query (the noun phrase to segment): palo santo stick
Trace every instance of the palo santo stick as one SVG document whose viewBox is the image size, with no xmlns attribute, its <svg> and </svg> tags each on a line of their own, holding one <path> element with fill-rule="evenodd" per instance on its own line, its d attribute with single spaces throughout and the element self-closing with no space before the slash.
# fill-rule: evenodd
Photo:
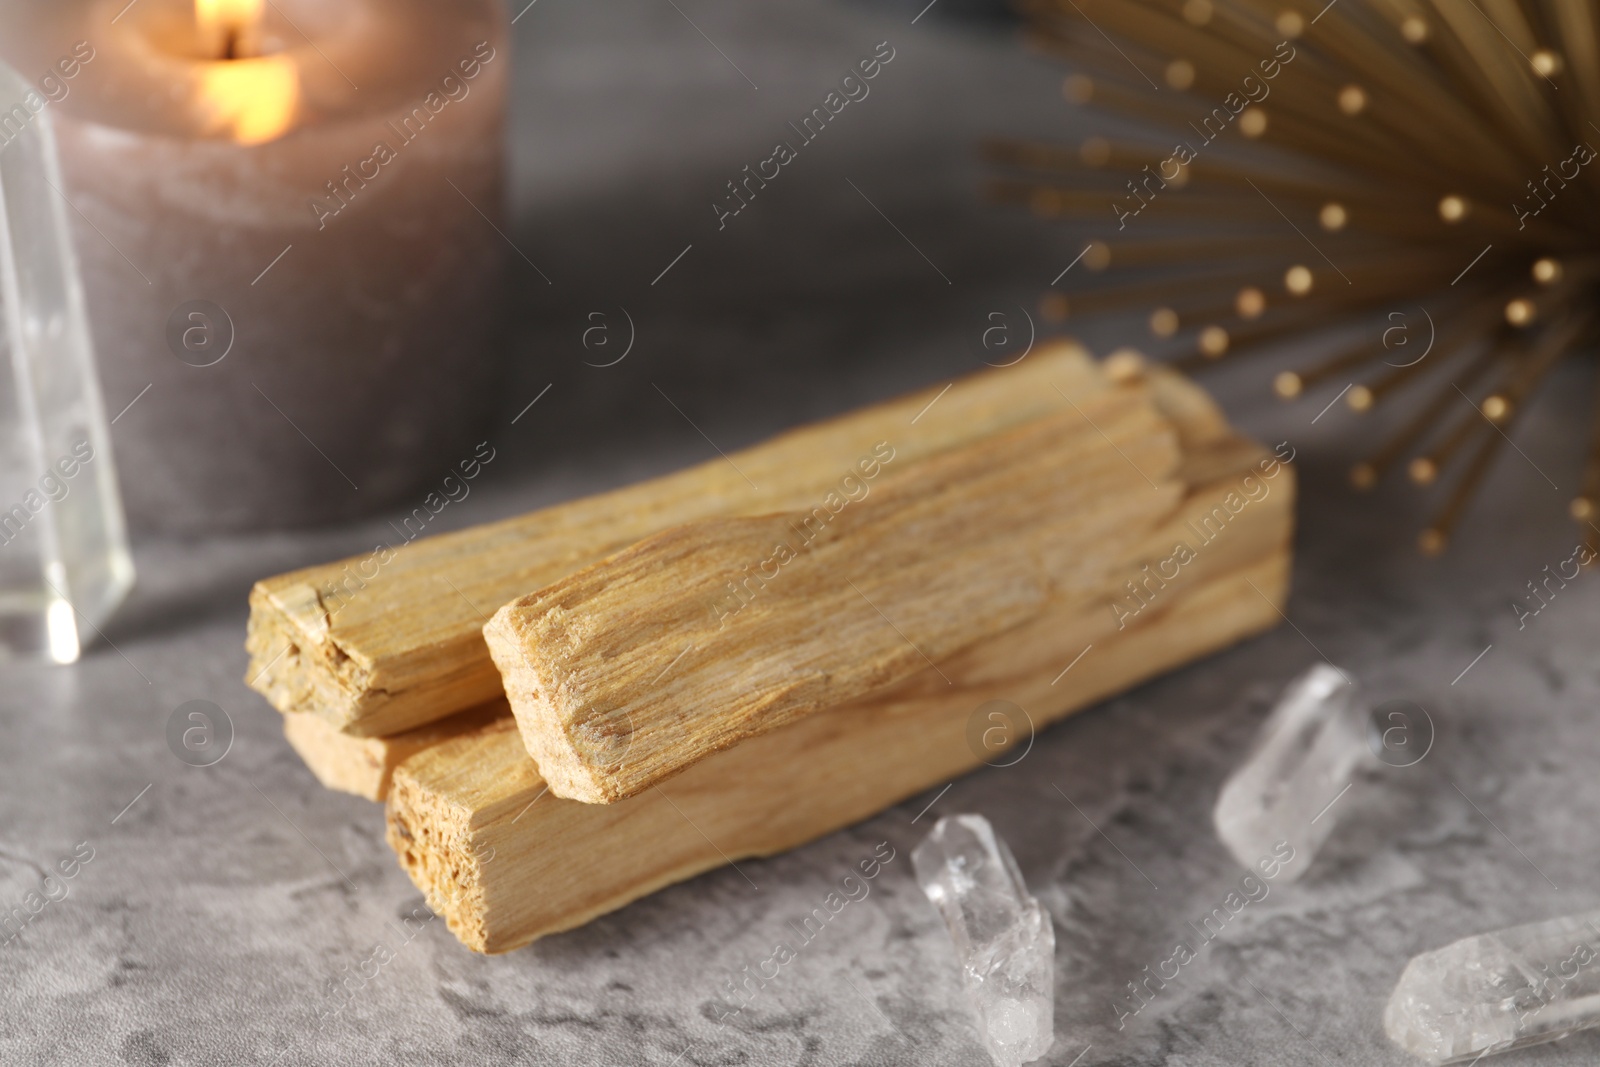
<svg viewBox="0 0 1600 1067">
<path fill-rule="evenodd" d="M 510 718 L 510 707 L 501 699 L 406 732 L 384 737 L 360 737 L 338 731 L 320 716 L 298 713 L 284 715 L 284 735 L 320 783 L 328 789 L 347 792 L 376 802 L 386 799 L 394 769 L 405 760 L 427 748 L 480 727 L 499 718 Z"/>
<path fill-rule="evenodd" d="M 1136 383 L 1019 428 L 917 463 L 875 492 L 862 480 L 863 498 L 790 514 L 702 521 L 675 528 L 502 608 L 483 628 L 529 751 L 554 795 L 603 804 L 632 796 L 720 749 L 925 671 L 958 650 L 1037 615 L 1051 603 L 1096 587 L 1127 547 L 1122 534 L 1154 525 L 1177 505 L 1185 488 L 1172 478 L 1180 458 L 1175 432 L 1152 406 L 1145 386 Z"/>
<path fill-rule="evenodd" d="M 889 434 L 900 466 L 1059 410 L 1062 391 L 1079 403 L 1108 386 L 1080 346 L 1042 346 L 1017 365 L 984 373 L 790 432 L 756 447 L 655 480 L 489 525 L 401 545 L 379 566 L 371 556 L 309 568 L 258 582 L 251 594 L 249 683 L 283 712 L 315 712 L 342 731 L 368 737 L 397 733 L 493 699 L 503 688 L 480 631 L 486 617 L 503 603 L 544 586 L 662 529 L 711 516 L 762 514 L 810 506 Z"/>
<path fill-rule="evenodd" d="M 1288 584 L 1294 474 L 1285 469 L 1269 480 L 1269 494 L 1246 505 L 1136 614 L 1119 614 L 1106 603 L 1067 605 L 940 663 L 951 684 L 927 670 L 891 688 L 736 745 L 697 764 L 668 783 L 612 805 L 591 805 L 551 796 L 512 723 L 505 721 L 426 750 L 397 769 L 388 804 L 388 837 L 405 869 L 462 942 L 478 952 L 507 952 L 546 934 L 574 927 L 656 890 L 743 857 L 772 854 L 838 829 L 977 766 L 987 753 L 967 736 L 975 707 L 1000 697 L 1025 709 L 1036 728 L 1131 685 L 1276 624 Z M 1258 449 L 1225 442 L 1185 460 L 1186 473 L 1210 480 L 1159 526 L 1126 534 L 1152 561 L 1168 557 L 1175 539 L 1198 543 L 1189 523 L 1204 524 L 1262 459 Z M 1061 668 L 1092 644 L 1067 673 Z"/>
</svg>

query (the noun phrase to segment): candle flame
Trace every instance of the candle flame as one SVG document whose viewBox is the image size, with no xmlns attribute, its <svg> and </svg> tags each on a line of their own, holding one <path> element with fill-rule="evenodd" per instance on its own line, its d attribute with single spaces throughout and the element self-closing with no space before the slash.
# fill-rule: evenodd
<svg viewBox="0 0 1600 1067">
<path fill-rule="evenodd" d="M 298 71 L 293 59 L 286 54 L 205 64 L 200 69 L 197 99 L 206 127 L 215 132 L 226 131 L 237 143 L 249 145 L 264 143 L 282 136 L 292 126 L 300 95 Z"/>
<path fill-rule="evenodd" d="M 221 23 L 239 26 L 251 24 L 259 21 L 264 10 L 266 0 L 195 0 L 196 19 L 203 25 Z"/>
<path fill-rule="evenodd" d="M 259 38 L 266 0 L 194 0 L 196 25 L 203 49 L 221 60 L 200 65 L 196 101 L 203 123 L 210 132 L 225 132 L 240 144 L 259 144 L 281 137 L 292 125 L 300 94 L 298 71 L 293 59 L 286 55 L 259 55 Z"/>
<path fill-rule="evenodd" d="M 217 44 L 219 58 L 235 58 L 238 53 L 233 50 L 237 42 L 250 35 L 260 26 L 266 0 L 195 0 L 195 14 L 197 27 L 203 40 Z"/>
<path fill-rule="evenodd" d="M 219 59 L 243 59 L 261 53 L 261 17 L 267 0 L 195 0 L 195 24 L 203 50 Z"/>
</svg>

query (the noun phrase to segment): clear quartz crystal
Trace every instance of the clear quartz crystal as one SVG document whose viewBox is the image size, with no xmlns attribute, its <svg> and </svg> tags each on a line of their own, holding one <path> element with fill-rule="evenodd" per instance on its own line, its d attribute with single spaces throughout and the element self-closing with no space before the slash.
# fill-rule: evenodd
<svg viewBox="0 0 1600 1067">
<path fill-rule="evenodd" d="M 1470 1062 L 1474 1057 L 1556 1040 L 1577 1031 L 1600 1025 L 1600 912 L 1590 912 L 1473 936 L 1411 959 L 1386 1007 L 1383 1023 L 1391 1040 L 1411 1054 L 1435 1064 Z"/>
<path fill-rule="evenodd" d="M 43 100 L 32 86 L 0 63 L 0 108 L 10 124 L 0 128 L 0 358 L 8 367 L 0 372 L 0 656 L 40 657 L 63 663 L 75 661 L 87 640 L 124 598 L 133 579 L 104 410 L 99 390 L 81 286 L 66 220 L 47 108 L 34 114 L 24 102 Z M 16 115 L 30 116 L 18 129 Z"/>
<path fill-rule="evenodd" d="M 1367 737 L 1366 709 L 1353 682 L 1328 664 L 1318 664 L 1289 684 L 1260 730 L 1249 754 L 1224 784 L 1213 812 L 1217 835 L 1239 863 L 1253 869 L 1264 859 L 1275 854 L 1283 842 L 1293 849 L 1293 857 L 1277 877 L 1290 882 L 1302 876 L 1335 825 L 1338 803 L 1360 766 L 1371 757 Z"/>
<path fill-rule="evenodd" d="M 1028 892 L 1011 851 L 982 816 L 967 814 L 943 817 L 912 855 L 919 885 L 945 921 L 961 959 L 964 984 L 978 1012 L 983 1040 L 996 1064 L 1012 1067 L 1043 1057 L 1053 1042 L 1054 933 L 1051 918 Z"/>
</svg>

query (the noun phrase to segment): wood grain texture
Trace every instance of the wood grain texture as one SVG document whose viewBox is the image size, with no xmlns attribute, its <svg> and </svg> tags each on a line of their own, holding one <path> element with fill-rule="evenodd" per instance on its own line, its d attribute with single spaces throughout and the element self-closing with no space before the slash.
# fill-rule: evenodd
<svg viewBox="0 0 1600 1067">
<path fill-rule="evenodd" d="M 339 730 L 367 737 L 398 733 L 495 698 L 503 689 L 480 630 L 490 614 L 514 597 L 542 588 L 659 530 L 712 516 L 764 514 L 812 506 L 891 430 L 899 464 L 905 465 L 1061 409 L 1063 393 L 1081 404 L 1110 387 L 1079 346 L 1061 343 L 1042 346 L 1016 366 L 989 371 L 796 430 L 752 448 L 665 477 L 481 527 L 387 547 L 389 551 L 308 568 L 258 582 L 251 593 L 248 680 L 281 711 L 319 713 Z"/>
<path fill-rule="evenodd" d="M 550 796 L 511 719 L 430 748 L 399 767 L 388 801 L 388 839 L 402 866 L 463 944 L 478 952 L 507 952 L 548 934 L 573 928 L 659 889 L 745 857 L 768 855 L 798 846 L 966 772 L 980 763 L 966 737 L 973 710 L 988 699 L 1009 699 L 1025 708 L 1038 728 L 1118 691 L 1276 624 L 1288 581 L 1289 554 L 1281 548 L 1232 573 L 1185 591 L 1148 618 L 1118 633 L 1107 615 L 1056 627 L 1048 661 L 1033 664 L 1034 678 L 1015 677 L 1016 664 L 992 663 L 953 692 L 877 705 L 857 705 L 815 715 L 717 754 L 671 781 L 616 804 L 592 805 Z M 1072 658 L 1063 648 L 1095 646 L 1052 691 L 1050 681 Z"/>
<path fill-rule="evenodd" d="M 960 649 L 1017 625 L 1058 603 L 1099 598 L 1129 551 L 1126 531 L 1152 529 L 1176 509 L 1184 494 L 1177 434 L 1137 381 L 969 445 L 912 463 L 874 489 L 866 474 L 881 475 L 890 463 L 862 462 L 853 500 L 835 493 L 810 509 L 770 516 L 709 519 L 675 527 L 502 608 L 483 629 L 530 753 L 555 795 L 599 804 L 632 796 L 717 751 L 928 670 Z"/>
<path fill-rule="evenodd" d="M 287 740 L 323 787 L 382 802 L 387 796 L 393 771 L 400 763 L 424 749 L 511 715 L 509 705 L 502 699 L 445 718 L 416 729 L 385 737 L 361 737 L 341 732 L 320 716 L 298 713 L 284 715 L 284 732 Z"/>
<path fill-rule="evenodd" d="M 744 857 L 772 854 L 813 839 L 994 759 L 971 730 L 975 709 L 995 698 L 1017 703 L 1038 728 L 1119 690 L 1276 624 L 1288 589 L 1294 487 L 1292 470 L 1230 434 L 1208 401 L 1185 383 L 1157 375 L 1153 393 L 1175 422 L 1186 452 L 1177 473 L 1190 488 L 1177 508 L 1151 526 L 1125 531 L 1133 562 L 1106 576 L 1106 591 L 1092 603 L 1068 599 L 1011 629 L 956 652 L 929 671 L 718 752 L 665 783 L 613 804 L 587 804 L 552 795 L 513 723 L 504 720 L 425 750 L 397 769 L 388 804 L 388 837 L 404 868 L 465 945 L 482 952 L 509 951 L 546 934 L 574 927 L 655 890 Z M 1151 587 L 1144 563 L 1170 559 L 1177 542 L 1193 545 L 1192 557 L 1171 578 Z M 1064 675 L 1062 670 L 1090 644 L 1092 648 Z M 1214 537 L 1195 533 L 1222 521 Z M 1145 592 L 1138 600 L 1129 589 L 1134 579 Z"/>
</svg>

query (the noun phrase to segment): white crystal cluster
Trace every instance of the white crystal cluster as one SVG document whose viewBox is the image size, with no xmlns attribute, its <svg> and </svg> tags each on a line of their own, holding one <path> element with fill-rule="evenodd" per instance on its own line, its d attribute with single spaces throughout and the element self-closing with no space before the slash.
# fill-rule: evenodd
<svg viewBox="0 0 1600 1067">
<path fill-rule="evenodd" d="M 1384 1014 L 1385 1029 L 1392 1041 L 1413 1055 L 1436 1064 L 1467 1062 L 1481 1056 L 1551 1041 L 1600 1024 L 1600 912 L 1590 912 L 1469 937 L 1411 959 L 1389 1001 Z"/>
<path fill-rule="evenodd" d="M 1338 802 L 1360 766 L 1371 757 L 1367 739 L 1367 710 L 1353 683 L 1330 665 L 1318 664 L 1289 685 L 1260 729 L 1250 753 L 1225 783 L 1213 811 L 1217 836 L 1242 866 L 1251 867 L 1285 841 L 1292 847 L 1298 860 L 1284 869 L 1282 879 L 1292 882 L 1302 876 L 1335 825 Z"/>
<path fill-rule="evenodd" d="M 1016 1067 L 1045 1055 L 1053 1041 L 1054 934 L 1051 919 L 1026 887 L 1011 852 L 986 819 L 976 814 L 943 817 L 913 853 L 913 864 L 919 884 L 948 927 L 961 961 L 964 985 L 977 1010 L 983 1039 L 996 1065 Z"/>
</svg>

